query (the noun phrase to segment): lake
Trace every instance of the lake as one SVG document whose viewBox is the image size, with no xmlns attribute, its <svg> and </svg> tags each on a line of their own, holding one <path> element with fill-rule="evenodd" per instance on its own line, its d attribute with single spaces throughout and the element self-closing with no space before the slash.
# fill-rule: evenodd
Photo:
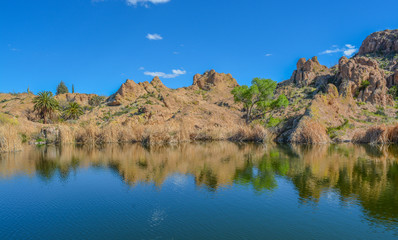
<svg viewBox="0 0 398 240">
<path fill-rule="evenodd" d="M 211 142 L 162 147 L 145 147 L 141 145 L 110 145 L 98 147 L 79 146 L 47 147 L 29 147 L 23 152 L 0 155 L 0 239 L 398 239 L 398 146 L 361 146 L 348 144 L 308 146 L 238 144 L 226 142 Z"/>
</svg>

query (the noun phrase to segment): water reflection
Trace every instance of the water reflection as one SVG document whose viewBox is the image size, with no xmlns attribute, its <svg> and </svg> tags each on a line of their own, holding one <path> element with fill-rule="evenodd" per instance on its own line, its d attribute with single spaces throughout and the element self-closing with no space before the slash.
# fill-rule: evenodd
<svg viewBox="0 0 398 240">
<path fill-rule="evenodd" d="M 225 143 L 217 142 L 205 144 L 189 144 L 167 147 L 158 147 L 146 148 L 140 145 L 112 145 L 99 148 L 91 147 L 65 146 L 61 148 L 53 147 L 34 148 L 20 153 L 0 155 L 0 178 L 11 178 L 17 175 L 39 176 L 43 181 L 51 181 L 56 178 L 67 181 L 71 174 L 81 169 L 92 167 L 112 169 L 128 184 L 133 186 L 139 183 L 152 183 L 158 187 L 170 176 L 176 174 L 194 175 L 195 184 L 212 192 L 216 191 L 221 187 L 232 185 L 246 186 L 259 193 L 277 190 L 279 179 L 287 179 L 298 192 L 298 201 L 302 204 L 317 204 L 326 193 L 331 191 L 337 193 L 342 204 L 350 204 L 354 201 L 360 204 L 363 209 L 364 217 L 373 223 L 382 225 L 388 228 L 396 226 L 398 219 L 398 164 L 396 160 L 398 156 L 398 148 L 394 146 L 363 146 L 345 145 L 299 146 L 277 145 L 273 146 Z"/>
</svg>

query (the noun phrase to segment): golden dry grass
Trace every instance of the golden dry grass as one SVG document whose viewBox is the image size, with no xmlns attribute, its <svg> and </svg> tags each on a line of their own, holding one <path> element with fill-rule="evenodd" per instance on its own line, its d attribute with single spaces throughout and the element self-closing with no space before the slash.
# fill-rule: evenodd
<svg viewBox="0 0 398 240">
<path fill-rule="evenodd" d="M 11 125 L 7 124 L 4 124 L 0 125 L 0 152 L 7 152 L 18 151 L 22 150 L 22 143 L 21 138 L 18 133 L 15 127 Z"/>
</svg>

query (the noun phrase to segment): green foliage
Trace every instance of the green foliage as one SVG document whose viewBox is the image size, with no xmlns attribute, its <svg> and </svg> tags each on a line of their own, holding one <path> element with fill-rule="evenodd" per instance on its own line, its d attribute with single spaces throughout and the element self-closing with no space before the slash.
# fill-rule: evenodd
<svg viewBox="0 0 398 240">
<path fill-rule="evenodd" d="M 378 116 L 384 116 L 382 117 L 386 116 L 384 107 L 379 106 L 374 114 Z"/>
<path fill-rule="evenodd" d="M 64 82 L 62 80 L 57 87 L 56 91 L 56 95 L 62 94 L 69 93 L 69 91 Z"/>
<path fill-rule="evenodd" d="M 63 113 L 64 119 L 68 119 L 77 120 L 80 116 L 84 114 L 83 108 L 77 103 L 75 102 L 70 102 L 66 108 L 64 109 Z"/>
<path fill-rule="evenodd" d="M 19 123 L 17 119 L 12 116 L 9 115 L 4 113 L 0 113 L 0 122 L 1 124 L 5 124 L 18 125 Z"/>
<path fill-rule="evenodd" d="M 246 110 L 246 122 L 250 121 L 253 108 L 258 105 L 262 105 L 262 108 L 267 107 L 271 105 L 272 97 L 274 96 L 274 92 L 276 88 L 277 83 L 270 79 L 253 78 L 251 87 L 249 87 L 246 85 L 239 86 L 234 88 L 231 93 L 234 95 L 235 102 L 242 102 Z"/>
<path fill-rule="evenodd" d="M 357 106 L 362 106 L 366 104 L 365 102 L 356 102 Z"/>
<path fill-rule="evenodd" d="M 359 91 L 362 91 L 366 89 L 370 84 L 371 83 L 367 80 L 363 81 L 362 80 L 360 87 L 359 86 Z"/>
<path fill-rule="evenodd" d="M 75 93 L 74 85 L 72 83 L 72 93 Z"/>
<path fill-rule="evenodd" d="M 90 106 L 98 106 L 107 99 L 106 98 L 105 96 L 94 96 L 90 98 L 88 102 Z"/>
<path fill-rule="evenodd" d="M 392 86 L 388 91 L 389 94 L 393 96 L 394 99 L 397 99 L 398 97 L 398 87 L 396 86 Z"/>
<path fill-rule="evenodd" d="M 54 98 L 52 93 L 48 91 L 43 91 L 38 94 L 33 100 L 34 106 L 34 111 L 43 119 L 43 123 L 46 124 L 47 122 L 47 117 L 51 117 L 51 115 L 55 113 L 59 108 L 59 104 Z"/>
<path fill-rule="evenodd" d="M 278 125 L 283 121 L 279 118 L 270 117 L 267 123 L 267 127 L 274 127 Z"/>
<path fill-rule="evenodd" d="M 284 94 L 280 94 L 282 95 L 279 95 L 277 99 L 272 102 L 270 106 L 271 106 L 271 109 L 275 109 L 279 108 L 286 107 L 289 105 L 289 102 L 287 98 Z"/>
<path fill-rule="evenodd" d="M 327 128 L 327 133 L 332 140 L 334 138 L 337 137 L 337 132 L 341 130 L 343 130 L 349 127 L 349 121 L 348 119 L 344 119 L 344 123 L 342 125 L 335 127 L 331 127 Z"/>
</svg>

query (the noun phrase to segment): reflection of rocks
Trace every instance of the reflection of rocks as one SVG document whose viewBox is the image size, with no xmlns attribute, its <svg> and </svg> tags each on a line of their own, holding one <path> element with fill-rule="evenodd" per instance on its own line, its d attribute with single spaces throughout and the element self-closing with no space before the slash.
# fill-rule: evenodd
<svg viewBox="0 0 398 240">
<path fill-rule="evenodd" d="M 58 175 L 61 179 L 67 179 L 75 169 L 96 166 L 108 167 L 118 173 L 126 183 L 133 185 L 143 182 L 152 183 L 160 187 L 166 178 L 180 174 L 193 176 L 197 185 L 204 186 L 210 191 L 216 191 L 220 186 L 235 184 L 249 186 L 257 192 L 272 191 L 278 189 L 278 180 L 277 175 L 289 180 L 297 190 L 300 203 L 317 203 L 326 190 L 332 190 L 339 194 L 341 201 L 352 202 L 353 197 L 361 204 L 370 220 L 380 222 L 398 222 L 398 209 L 395 201 L 398 197 L 398 164 L 396 160 L 398 156 L 398 146 L 380 146 L 376 147 L 349 145 L 281 145 L 264 147 L 259 145 L 239 145 L 231 143 L 217 142 L 209 144 L 187 144 L 171 147 L 157 147 L 145 148 L 140 145 L 120 145 L 105 146 L 100 149 L 85 147 L 65 146 L 61 148 L 49 147 L 7 155 L 0 155 L 0 176 L 7 177 L 23 173 L 27 175 L 38 174 L 44 181 L 50 181 Z"/>
</svg>

